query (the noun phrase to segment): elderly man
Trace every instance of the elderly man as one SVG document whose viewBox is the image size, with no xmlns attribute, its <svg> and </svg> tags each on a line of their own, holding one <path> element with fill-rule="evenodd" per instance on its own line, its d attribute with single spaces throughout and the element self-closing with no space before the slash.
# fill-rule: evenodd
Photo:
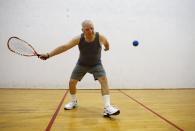
<svg viewBox="0 0 195 131">
<path fill-rule="evenodd" d="M 98 80 L 101 85 L 101 93 L 103 98 L 104 106 L 104 110 L 103 114 L 104 116 L 117 115 L 120 113 L 120 110 L 110 104 L 110 98 L 108 84 L 106 74 L 101 61 L 101 52 L 102 46 L 104 46 L 104 50 L 107 51 L 109 50 L 109 44 L 106 38 L 102 35 L 97 32 L 94 31 L 94 26 L 91 20 L 84 20 L 82 23 L 82 31 L 83 33 L 81 35 L 77 36 L 70 41 L 68 43 L 58 47 L 52 51 L 48 53 L 40 55 L 40 59 L 45 60 L 59 54 L 68 50 L 77 45 L 78 45 L 80 53 L 80 55 L 77 63 L 71 75 L 69 83 L 69 88 L 71 96 L 71 101 L 64 106 L 64 109 L 69 110 L 74 108 L 77 107 L 76 88 L 77 83 L 81 80 L 86 73 L 90 73 L 93 74 L 95 80 Z"/>
</svg>

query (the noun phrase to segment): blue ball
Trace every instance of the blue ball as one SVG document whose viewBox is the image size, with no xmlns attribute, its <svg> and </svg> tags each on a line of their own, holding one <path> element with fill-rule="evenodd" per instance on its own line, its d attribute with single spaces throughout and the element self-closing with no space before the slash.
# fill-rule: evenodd
<svg viewBox="0 0 195 131">
<path fill-rule="evenodd" d="M 133 46 L 138 46 L 139 44 L 140 43 L 136 40 L 133 41 Z"/>
</svg>

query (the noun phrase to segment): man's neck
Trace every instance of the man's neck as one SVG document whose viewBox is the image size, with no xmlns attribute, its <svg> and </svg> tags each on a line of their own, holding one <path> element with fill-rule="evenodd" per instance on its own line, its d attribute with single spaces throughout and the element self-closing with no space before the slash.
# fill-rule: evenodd
<svg viewBox="0 0 195 131">
<path fill-rule="evenodd" d="M 88 38 L 85 34 L 84 37 L 87 42 L 91 42 L 94 41 L 95 37 L 95 32 L 92 36 L 88 36 Z"/>
</svg>

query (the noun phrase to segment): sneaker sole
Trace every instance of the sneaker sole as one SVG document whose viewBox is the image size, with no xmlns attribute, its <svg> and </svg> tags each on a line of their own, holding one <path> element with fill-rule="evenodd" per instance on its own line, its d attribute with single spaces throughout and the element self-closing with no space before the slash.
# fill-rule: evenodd
<svg viewBox="0 0 195 131">
<path fill-rule="evenodd" d="M 64 110 L 71 110 L 77 107 L 78 106 L 73 106 L 73 108 L 69 109 L 70 108 L 65 108 L 64 106 Z"/>
<path fill-rule="evenodd" d="M 120 110 L 118 110 L 118 111 L 112 114 L 104 113 L 103 114 L 104 117 L 108 117 L 114 115 L 119 115 L 120 114 Z"/>
</svg>

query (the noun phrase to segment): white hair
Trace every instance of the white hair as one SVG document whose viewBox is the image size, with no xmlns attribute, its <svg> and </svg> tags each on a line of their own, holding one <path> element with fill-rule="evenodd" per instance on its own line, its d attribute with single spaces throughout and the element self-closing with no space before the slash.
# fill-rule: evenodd
<svg viewBox="0 0 195 131">
<path fill-rule="evenodd" d="M 87 25 L 92 25 L 93 27 L 93 22 L 90 20 L 84 20 L 81 25 L 82 25 L 82 28 L 86 26 Z"/>
</svg>

